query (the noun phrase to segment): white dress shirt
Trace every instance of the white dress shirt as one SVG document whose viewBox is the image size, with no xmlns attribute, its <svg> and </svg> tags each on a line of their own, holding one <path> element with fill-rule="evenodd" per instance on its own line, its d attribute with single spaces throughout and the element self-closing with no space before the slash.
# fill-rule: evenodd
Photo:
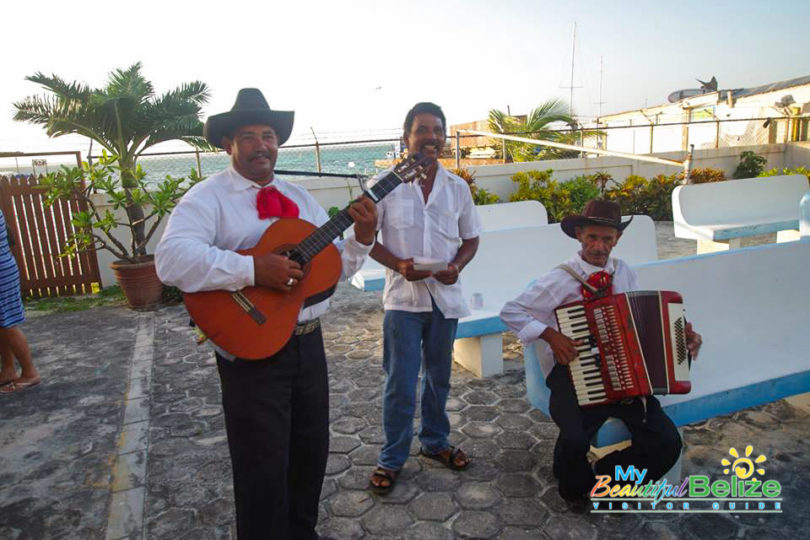
<svg viewBox="0 0 810 540">
<path fill-rule="evenodd" d="M 500 314 L 502 320 L 517 336 L 524 346 L 530 346 L 539 339 L 540 334 L 548 327 L 558 330 L 554 310 L 564 304 L 582 300 L 582 284 L 562 269 L 555 268 L 536 280 L 520 295 L 514 300 L 507 302 L 503 307 Z M 596 272 L 604 270 L 613 275 L 612 286 L 613 293 L 622 293 L 638 289 L 636 273 L 622 260 L 610 257 L 604 267 L 594 266 L 583 260 L 579 253 L 565 263 L 584 279 Z M 547 353 L 541 356 L 541 367 L 545 376 L 549 374 L 555 363 L 549 344 L 542 340 Z"/>
<path fill-rule="evenodd" d="M 259 219 L 255 200 L 260 186 L 236 172 L 232 166 L 194 186 L 185 194 L 171 214 L 165 232 L 156 249 L 156 267 L 159 278 L 166 284 L 173 285 L 185 292 L 194 292 L 210 290 L 236 290 L 255 285 L 253 257 L 235 251 L 254 247 L 268 227 L 280 218 Z M 320 226 L 330 219 L 325 211 L 304 188 L 276 177 L 271 184 L 297 204 L 299 209 L 299 218 Z M 342 264 L 342 277 L 350 276 L 359 269 L 372 246 L 363 245 L 353 239 L 335 242 L 341 252 Z M 298 321 L 314 319 L 328 311 L 329 299 L 301 309 Z"/>
<path fill-rule="evenodd" d="M 378 203 L 378 229 L 381 233 L 381 244 L 396 257 L 403 259 L 419 257 L 451 262 L 460 248 L 460 239 L 466 240 L 478 237 L 480 232 L 480 223 L 468 185 L 464 180 L 439 165 L 431 192 L 425 202 L 421 185 L 415 182 L 400 185 Z M 432 311 L 431 296 L 445 318 L 459 318 L 471 314 L 463 298 L 460 278 L 454 285 L 445 285 L 431 277 L 418 281 L 409 282 L 398 272 L 386 267 L 386 280 L 383 296 L 384 309 L 417 312 Z"/>
</svg>

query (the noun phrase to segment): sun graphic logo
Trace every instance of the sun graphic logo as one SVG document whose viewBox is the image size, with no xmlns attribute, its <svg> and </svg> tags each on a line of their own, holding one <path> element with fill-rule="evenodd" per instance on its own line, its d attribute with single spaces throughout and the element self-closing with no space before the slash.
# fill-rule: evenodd
<svg viewBox="0 0 810 540">
<path fill-rule="evenodd" d="M 721 459 L 721 464 L 727 468 L 723 469 L 724 474 L 730 474 L 732 471 L 740 479 L 744 480 L 752 476 L 755 472 L 760 475 L 765 475 L 765 469 L 756 465 L 766 462 L 767 458 L 761 454 L 754 459 L 750 459 L 753 452 L 753 445 L 746 445 L 744 456 L 740 456 L 739 452 L 733 447 L 729 449 L 729 455 L 735 458 L 733 462 L 726 458 Z"/>
</svg>

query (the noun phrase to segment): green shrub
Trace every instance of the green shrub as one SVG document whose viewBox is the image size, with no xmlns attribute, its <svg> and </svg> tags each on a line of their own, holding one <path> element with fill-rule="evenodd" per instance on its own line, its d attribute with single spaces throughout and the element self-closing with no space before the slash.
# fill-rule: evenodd
<svg viewBox="0 0 810 540">
<path fill-rule="evenodd" d="M 691 183 L 696 184 L 718 182 L 727 180 L 725 172 L 719 169 L 709 168 L 696 168 L 691 171 L 690 180 Z M 677 174 L 677 180 L 682 181 L 686 175 L 682 172 Z"/>
<path fill-rule="evenodd" d="M 759 176 L 764 169 L 767 163 L 767 159 L 754 153 L 753 151 L 743 151 L 740 156 L 740 162 L 735 170 L 732 177 L 736 179 L 745 178 L 751 178 Z"/>
<path fill-rule="evenodd" d="M 606 199 L 615 201 L 620 205 L 623 215 L 640 214 L 645 214 L 658 221 L 663 220 L 668 221 L 672 220 L 672 210 L 671 195 L 673 190 L 680 182 L 678 175 L 659 175 L 650 180 L 632 174 L 623 182 L 615 187 L 606 190 L 604 195 Z"/>
<path fill-rule="evenodd" d="M 495 194 L 490 192 L 483 188 L 479 188 L 475 182 L 475 171 L 471 171 L 467 169 L 452 169 L 451 172 L 465 180 L 470 189 L 473 200 L 476 205 L 482 205 L 495 204 L 500 202 L 500 198 Z"/>
<path fill-rule="evenodd" d="M 595 175 L 581 175 L 562 184 L 560 188 L 569 191 L 569 196 L 571 203 L 571 209 L 573 213 L 581 213 L 586 203 L 590 200 L 599 198 L 601 194 L 600 189 L 596 182 Z"/>
<path fill-rule="evenodd" d="M 542 203 L 547 211 L 550 222 L 554 222 L 571 213 L 570 191 L 561 188 L 560 183 L 551 178 L 552 169 L 543 171 L 533 170 L 517 173 L 510 178 L 518 185 L 517 189 L 510 197 L 510 201 L 536 200 Z"/>
<path fill-rule="evenodd" d="M 782 168 L 781 171 L 777 168 L 775 168 L 762 172 L 757 176 L 761 177 L 765 177 L 782 175 L 786 175 L 803 174 L 808 177 L 809 182 L 810 180 L 810 168 L 801 166 L 794 169 L 786 168 Z"/>
</svg>

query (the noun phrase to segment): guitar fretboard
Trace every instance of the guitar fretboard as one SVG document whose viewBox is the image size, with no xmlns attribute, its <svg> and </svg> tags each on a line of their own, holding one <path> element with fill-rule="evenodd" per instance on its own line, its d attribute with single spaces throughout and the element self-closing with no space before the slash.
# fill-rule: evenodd
<svg viewBox="0 0 810 540">
<path fill-rule="evenodd" d="M 339 212 L 305 239 L 291 251 L 290 257 L 303 266 L 327 246 L 344 231 L 352 225 L 353 220 L 349 214 L 348 207 Z M 404 181 L 395 171 L 391 171 L 378 181 L 374 185 L 365 196 L 370 196 L 375 203 L 384 197 Z"/>
</svg>

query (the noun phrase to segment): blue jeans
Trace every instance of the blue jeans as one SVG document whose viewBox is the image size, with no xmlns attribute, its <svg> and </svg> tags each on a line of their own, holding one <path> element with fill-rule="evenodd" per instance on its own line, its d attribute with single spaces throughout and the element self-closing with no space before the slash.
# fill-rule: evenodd
<svg viewBox="0 0 810 540">
<path fill-rule="evenodd" d="M 458 319 L 446 319 L 433 302 L 433 311 L 416 313 L 394 310 L 386 311 L 383 324 L 384 346 L 383 367 L 386 373 L 386 381 L 383 402 L 383 425 L 386 441 L 377 463 L 388 470 L 400 470 L 408 457 L 413 436 L 413 423 L 416 404 L 416 387 L 421 366 L 424 362 L 424 371 L 421 388 L 421 424 L 419 438 L 425 451 L 435 453 L 450 447 L 448 440 L 450 425 L 445 409 L 449 391 L 452 366 L 452 353 Z"/>
</svg>

